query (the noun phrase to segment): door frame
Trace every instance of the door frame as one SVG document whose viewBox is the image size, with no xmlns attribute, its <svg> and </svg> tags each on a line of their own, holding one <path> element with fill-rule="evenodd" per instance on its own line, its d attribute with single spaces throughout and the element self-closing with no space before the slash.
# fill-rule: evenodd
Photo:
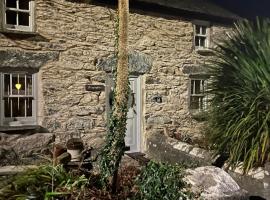
<svg viewBox="0 0 270 200">
<path fill-rule="evenodd" d="M 142 104 L 142 88 L 141 81 L 142 83 L 142 78 L 143 77 L 139 76 L 130 75 L 129 78 L 135 78 L 136 80 L 136 87 L 135 85 L 136 91 L 136 98 L 137 96 L 136 103 L 136 107 L 137 117 L 136 121 L 137 141 L 136 140 L 137 146 L 137 150 L 135 151 L 128 151 L 129 153 L 136 152 L 140 152 L 142 149 L 142 134 L 141 136 L 142 130 Z M 109 98 L 109 94 L 111 90 L 112 80 L 112 75 L 110 74 L 108 74 L 106 80 L 106 87 L 105 91 L 106 99 L 106 108 L 107 122 L 109 121 L 110 113 L 111 111 Z M 108 125 L 107 128 L 108 130 Z"/>
</svg>

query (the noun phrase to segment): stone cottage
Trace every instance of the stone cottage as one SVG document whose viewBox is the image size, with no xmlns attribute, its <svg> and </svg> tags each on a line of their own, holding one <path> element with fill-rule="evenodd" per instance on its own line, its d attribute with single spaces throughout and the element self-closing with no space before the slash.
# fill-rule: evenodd
<svg viewBox="0 0 270 200">
<path fill-rule="evenodd" d="M 28 130 L 51 132 L 55 134 L 58 141 L 64 142 L 70 137 L 81 137 L 91 146 L 100 147 L 106 134 L 106 123 L 110 107 L 110 95 L 113 84 L 111 73 L 113 65 L 113 55 L 115 48 L 115 2 L 102 0 L 0 0 L 0 7 L 0 119 L 0 132 L 8 132 L 12 131 L 18 133 Z M 205 0 L 131 0 L 129 24 L 130 71 L 130 86 L 132 90 L 130 96 L 126 142 L 132 152 L 146 152 L 148 139 L 158 135 L 163 135 L 186 141 L 199 141 L 202 123 L 197 117 L 207 108 L 206 101 L 207 97 L 204 93 L 207 83 L 208 74 L 205 66 L 213 56 L 211 49 L 215 44 L 230 28 L 232 23 L 239 18 L 234 14 Z"/>
</svg>

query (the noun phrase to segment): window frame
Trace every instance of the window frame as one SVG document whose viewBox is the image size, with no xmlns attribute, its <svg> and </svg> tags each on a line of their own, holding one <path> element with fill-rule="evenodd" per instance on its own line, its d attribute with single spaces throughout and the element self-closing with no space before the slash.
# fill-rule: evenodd
<svg viewBox="0 0 270 200">
<path fill-rule="evenodd" d="M 16 8 L 7 8 L 6 5 L 6 1 L 8 0 L 3 0 L 1 4 L 2 10 L 1 8 L 2 14 L 2 29 L 5 31 L 10 31 L 27 32 L 34 32 L 35 30 L 34 26 L 35 12 L 34 13 L 35 7 L 35 0 L 29 0 L 29 12 L 28 10 L 20 9 L 18 8 L 19 2 L 21 0 L 16 0 Z M 29 26 L 19 25 L 18 24 L 14 25 L 7 24 L 7 20 L 6 13 L 7 10 L 16 11 L 18 14 L 19 12 L 24 13 L 29 13 Z M 17 24 L 18 22 L 18 15 L 17 13 L 16 21 Z"/>
<path fill-rule="evenodd" d="M 197 50 L 208 50 L 210 48 L 211 42 L 211 30 L 210 23 L 207 21 L 196 20 L 194 21 L 193 22 L 193 41 L 194 49 Z M 199 37 L 205 37 L 205 46 L 196 46 L 196 38 Z M 206 33 L 205 35 L 201 34 L 197 34 L 196 32 L 196 28 L 198 25 L 201 29 L 201 27 L 205 27 L 206 29 Z"/>
<path fill-rule="evenodd" d="M 13 126 L 8 123 L 15 121 L 19 121 L 24 122 L 21 124 L 17 126 L 22 126 L 37 125 L 37 73 L 31 73 L 24 71 L 11 71 L 5 72 L 7 71 L 2 72 L 1 70 L 0 75 L 0 112 L 1 110 L 0 117 L 0 126 Z M 30 96 L 31 96 L 32 102 L 32 116 L 27 117 L 5 117 L 5 113 L 4 111 L 5 107 L 5 103 L 4 96 L 5 98 L 4 89 L 4 75 L 7 74 L 31 74 L 32 76 L 32 95 L 27 95 Z M 26 98 L 28 98 L 24 95 L 23 95 L 20 97 Z"/>
<path fill-rule="evenodd" d="M 210 76 L 205 74 L 206 75 L 192 75 L 189 77 L 188 98 L 188 106 L 189 110 L 191 113 L 195 113 L 207 111 L 208 107 L 208 96 L 206 93 L 209 80 Z M 203 93 L 198 93 L 200 94 L 193 93 L 192 95 L 192 81 L 204 81 L 204 84 Z M 199 104 L 199 108 L 198 109 L 194 108 L 191 107 L 191 101 L 192 97 L 197 97 L 202 98 L 202 103 L 201 107 Z M 196 91 L 196 86 L 194 83 L 194 86 L 193 91 Z M 199 102 L 197 103 L 201 104 Z M 201 86 L 201 83 L 200 84 Z"/>
</svg>

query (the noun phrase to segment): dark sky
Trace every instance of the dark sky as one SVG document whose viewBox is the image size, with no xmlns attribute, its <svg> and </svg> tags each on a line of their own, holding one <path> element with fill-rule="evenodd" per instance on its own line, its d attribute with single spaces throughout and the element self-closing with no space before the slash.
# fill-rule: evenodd
<svg viewBox="0 0 270 200">
<path fill-rule="evenodd" d="M 226 8 L 243 17 L 254 18 L 255 16 L 268 17 L 270 18 L 270 0 L 211 0 L 214 2 L 221 5 Z"/>
</svg>

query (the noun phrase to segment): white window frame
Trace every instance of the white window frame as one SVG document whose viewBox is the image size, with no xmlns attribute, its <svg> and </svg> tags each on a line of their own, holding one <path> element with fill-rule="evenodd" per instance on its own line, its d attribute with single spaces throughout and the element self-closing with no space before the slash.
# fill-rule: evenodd
<svg viewBox="0 0 270 200">
<path fill-rule="evenodd" d="M 190 77 L 189 80 L 189 93 L 188 91 L 189 97 L 189 109 L 192 113 L 197 112 L 199 112 L 206 111 L 208 106 L 208 97 L 206 93 L 208 82 L 209 77 L 207 76 L 196 76 L 194 77 Z M 192 97 L 198 97 L 198 103 L 199 105 L 197 109 L 196 108 L 192 108 Z M 191 83 L 194 81 L 200 81 L 199 88 L 200 86 L 199 91 L 203 91 L 199 93 L 196 93 L 196 84 L 193 84 Z M 200 104 L 200 98 L 202 98 L 202 102 Z M 192 84 L 193 86 L 193 88 L 192 89 Z M 203 81 L 204 83 L 204 84 L 202 83 Z"/>
<path fill-rule="evenodd" d="M 35 73 L 29 73 L 22 71 L 14 71 L 10 72 L 0 72 L 0 112 L 0 126 L 11 126 L 10 123 L 11 122 L 15 121 L 19 121 L 21 122 L 19 126 L 36 125 L 37 123 L 37 108 L 36 110 L 37 104 L 37 74 Z M 4 103 L 5 103 L 4 98 L 5 97 L 4 92 L 4 75 L 6 74 L 31 74 L 32 76 L 32 95 L 30 95 L 32 100 L 32 116 L 20 117 L 5 117 L 5 115 L 4 108 L 5 110 Z M 23 98 L 27 98 L 23 95 L 22 96 Z M 11 96 L 14 97 L 16 97 L 16 95 Z"/>
<path fill-rule="evenodd" d="M 210 47 L 210 23 L 206 21 L 203 21 L 197 20 L 193 22 L 193 30 L 194 34 L 192 35 L 194 35 L 193 40 L 195 50 L 199 50 L 203 49 L 201 50 L 209 49 Z M 205 39 L 205 46 L 196 46 L 196 38 L 198 37 L 204 37 Z M 200 31 L 202 27 L 205 27 L 206 29 L 206 34 L 200 34 L 202 33 L 198 34 L 196 32 L 196 27 L 200 26 L 198 27 L 200 27 Z"/>
<path fill-rule="evenodd" d="M 3 28 L 6 30 L 15 31 L 30 32 L 34 32 L 34 6 L 35 8 L 34 2 L 35 4 L 34 0 L 29 0 L 29 10 L 27 10 L 19 9 L 19 1 L 25 1 L 23 0 L 16 0 L 16 8 L 7 8 L 6 5 L 6 1 L 9 1 L 7 0 L 2 0 L 3 4 L 2 8 L 3 18 Z M 14 11 L 18 13 L 20 12 L 27 13 L 29 13 L 29 26 L 19 25 L 18 22 L 18 14 L 17 15 L 16 22 L 17 24 L 15 25 L 7 24 L 7 17 L 6 12 L 7 10 Z"/>
</svg>

